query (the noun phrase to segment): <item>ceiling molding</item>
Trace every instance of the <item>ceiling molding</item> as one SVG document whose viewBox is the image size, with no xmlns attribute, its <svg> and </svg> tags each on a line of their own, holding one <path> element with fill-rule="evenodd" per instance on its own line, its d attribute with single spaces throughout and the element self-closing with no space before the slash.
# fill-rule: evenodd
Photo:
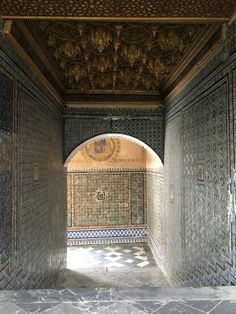
<svg viewBox="0 0 236 314">
<path fill-rule="evenodd" d="M 159 96 L 154 95 L 150 95 L 118 94 L 93 94 L 69 93 L 65 93 L 64 97 L 65 103 L 85 103 L 89 104 L 94 103 L 113 103 L 111 102 L 118 103 L 160 103 L 161 101 L 161 97 Z"/>
<path fill-rule="evenodd" d="M 3 33 L 4 35 L 9 41 L 15 49 L 18 54 L 22 59 L 30 68 L 32 71 L 39 79 L 50 92 L 63 104 L 63 100 L 62 96 L 55 88 L 47 79 L 39 68 L 26 52 L 24 48 L 21 45 L 16 39 L 14 35 L 12 34 L 13 22 L 12 20 L 8 20 L 4 22 L 3 29 Z"/>
<path fill-rule="evenodd" d="M 220 29 L 220 37 L 208 50 L 201 59 L 199 59 L 187 73 L 180 81 L 169 93 L 166 97 L 165 96 L 163 103 L 168 111 L 170 107 L 172 102 L 177 96 L 187 85 L 194 77 L 196 77 L 207 64 L 217 53 L 225 42 L 227 38 L 228 32 L 228 24 L 223 24 Z"/>
<path fill-rule="evenodd" d="M 43 20 L 66 21 L 71 21 L 94 22 L 124 22 L 147 23 L 163 23 L 173 24 L 177 23 L 186 24 L 204 24 L 219 23 L 223 23 L 228 22 L 230 18 L 222 16 L 218 17 L 190 17 L 192 16 L 186 17 L 146 17 L 90 17 L 56 16 L 40 16 L 34 15 L 36 16 L 13 15 L 2 15 L 0 18 L 6 20 L 6 19 L 17 20 Z"/>
<path fill-rule="evenodd" d="M 178 78 L 184 73 L 184 71 L 191 62 L 199 53 L 202 48 L 209 40 L 212 36 L 212 35 L 216 33 L 219 28 L 221 28 L 220 33 L 221 31 L 221 38 L 220 42 L 222 39 L 222 25 L 220 24 L 212 24 L 214 25 L 210 25 L 208 29 L 199 34 L 199 36 L 193 45 L 186 51 L 185 58 L 184 58 L 179 62 L 177 66 L 171 74 L 165 84 L 163 88 L 163 92 L 174 86 L 175 82 L 177 82 Z M 219 42 L 216 43 L 219 44 Z M 182 79 L 181 77 L 180 80 Z"/>
<path fill-rule="evenodd" d="M 175 20 L 183 18 L 204 20 L 205 19 L 225 19 L 230 17 L 236 6 L 235 1 L 231 0 L 177 0 L 173 1 L 159 0 L 98 0 L 52 0 L 48 1 L 28 0 L 1 0 L 0 5 L 0 9 L 2 17 L 7 18 L 39 18 L 43 19 L 50 18 L 64 19 L 97 20 L 104 20 L 128 21 L 141 19 L 157 21 L 165 20 L 174 18 Z"/>
<path fill-rule="evenodd" d="M 53 78 L 63 92 L 64 92 L 64 86 L 59 73 L 56 68 L 52 66 L 52 60 L 47 57 L 49 57 L 43 49 L 41 48 L 39 40 L 38 42 L 33 35 L 28 29 L 22 21 L 16 20 L 15 22 L 17 26 L 22 32 L 22 33 L 30 44 L 39 57 L 45 65 L 51 74 Z"/>
<path fill-rule="evenodd" d="M 81 102 L 73 103 L 67 102 L 66 105 L 67 108 L 100 108 L 119 109 L 127 108 L 130 109 L 159 109 L 162 107 L 161 106 L 160 102 L 152 102 L 154 103 L 148 102 L 149 103 L 141 102 L 101 102 L 97 103 L 95 102 L 91 103 Z"/>
</svg>

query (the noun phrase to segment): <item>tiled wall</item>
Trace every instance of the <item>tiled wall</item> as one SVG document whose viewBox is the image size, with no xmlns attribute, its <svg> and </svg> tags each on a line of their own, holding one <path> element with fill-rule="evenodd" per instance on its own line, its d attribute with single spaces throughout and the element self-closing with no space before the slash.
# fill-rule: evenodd
<svg viewBox="0 0 236 314">
<path fill-rule="evenodd" d="M 162 108 L 158 109 L 105 109 L 67 108 L 65 114 L 65 138 L 64 155 L 65 159 L 76 147 L 88 139 L 100 134 L 109 133 L 119 133 L 135 137 L 151 147 L 163 161 L 164 155 L 164 125 Z"/>
<path fill-rule="evenodd" d="M 165 258 L 163 262 L 166 266 L 165 272 L 169 275 L 170 278 L 180 270 L 182 269 L 183 258 L 182 247 L 182 234 L 183 230 L 182 219 L 182 201 L 183 189 L 182 182 L 183 174 L 182 170 L 183 154 L 182 121 L 182 114 L 177 114 L 166 124 L 165 153 L 165 167 L 164 172 L 165 172 L 164 195 L 165 229 L 166 231 L 165 252 L 164 254 Z M 174 257 L 172 256 L 174 251 Z"/>
<path fill-rule="evenodd" d="M 147 213 L 148 239 L 150 244 L 153 249 L 156 257 L 157 255 L 161 260 L 164 255 L 163 250 L 165 246 L 165 240 L 166 240 L 165 236 L 164 221 L 165 223 L 164 216 L 164 176 L 163 169 L 158 171 L 147 171 L 146 176 L 147 205 Z M 156 248 L 159 252 L 155 252 Z"/>
<path fill-rule="evenodd" d="M 144 169 L 130 171 L 126 170 L 114 170 L 98 170 L 75 172 L 67 174 L 68 180 L 68 230 L 85 229 L 103 229 L 104 227 L 116 229 L 117 228 L 130 228 L 146 226 L 146 210 L 145 206 L 146 202 L 145 171 Z"/>
<path fill-rule="evenodd" d="M 218 54 L 192 80 L 171 102 L 166 118 L 165 165 L 165 212 L 168 216 L 165 221 L 166 235 L 163 264 L 165 270 L 173 284 L 198 286 L 207 285 L 225 285 L 236 284 L 236 278 L 234 274 L 235 256 L 235 217 L 233 204 L 234 194 L 234 158 L 233 109 L 235 105 L 234 93 L 236 88 L 235 83 L 236 54 L 232 49 L 234 40 L 230 37 Z M 232 28 L 229 33 L 234 37 Z M 235 29 L 235 22 L 231 27 Z"/>
<path fill-rule="evenodd" d="M 59 102 L 52 97 L 38 81 L 1 36 L 0 41 L 0 151 L 1 158 L 0 169 L 0 209 L 1 227 L 0 238 L 1 244 L 0 275 L 0 288 L 16 289 L 21 288 L 39 288 L 52 286 L 58 269 L 65 266 L 65 224 L 66 202 L 65 175 L 63 167 L 63 108 Z"/>
<path fill-rule="evenodd" d="M 131 227 L 133 228 L 115 228 L 117 229 L 109 228 L 89 229 L 70 231 L 67 232 L 67 238 L 68 238 L 67 242 L 68 246 L 95 244 L 123 243 L 142 242 L 147 242 L 147 228 L 143 227 L 137 228 Z"/>
<path fill-rule="evenodd" d="M 0 227 L 0 270 L 8 265 L 12 257 L 13 243 L 13 236 L 12 232 L 13 224 L 13 201 L 12 201 L 14 192 L 12 188 L 12 184 L 14 179 L 13 167 L 14 165 L 13 144 L 13 81 L 4 72 L 0 73 L 0 147 Z"/>
</svg>

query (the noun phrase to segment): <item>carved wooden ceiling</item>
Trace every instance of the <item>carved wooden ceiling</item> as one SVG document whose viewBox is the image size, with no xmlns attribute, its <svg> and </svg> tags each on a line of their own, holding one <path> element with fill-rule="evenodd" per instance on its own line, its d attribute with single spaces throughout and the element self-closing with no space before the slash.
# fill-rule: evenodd
<svg viewBox="0 0 236 314">
<path fill-rule="evenodd" d="M 198 70 L 198 64 L 202 62 L 203 57 L 213 52 L 222 44 L 223 34 L 228 34 L 224 31 L 224 25 L 217 23 L 210 24 L 152 23 L 122 22 L 89 22 L 62 20 L 21 20 L 5 21 L 3 32 L 35 73 L 48 88 L 56 95 L 67 103 L 74 103 L 79 99 L 85 103 L 97 101 L 153 102 L 165 97 L 185 79 L 189 78 L 188 74 L 195 75 Z"/>
<path fill-rule="evenodd" d="M 141 18 L 171 18 L 175 17 L 200 18 L 229 18 L 235 8 L 235 0 L 167 0 L 113 0 L 45 0 L 41 1 L 35 0 L 1 0 L 0 5 L 0 15 L 9 17 L 12 16 L 30 17 L 28 16 L 55 17 L 80 17 L 84 18 L 99 17 L 111 18 L 118 17 L 125 18 L 129 17 L 134 18 L 138 17 Z"/>
<path fill-rule="evenodd" d="M 114 93 L 159 94 L 165 82 L 178 64 L 191 49 L 191 47 L 202 35 L 206 28 L 206 25 L 183 24 L 164 24 L 112 23 L 84 23 L 73 21 L 45 21 L 26 22 L 26 24 L 31 33 L 35 36 L 43 49 L 63 84 L 65 90 L 70 91 L 88 93 Z"/>
</svg>

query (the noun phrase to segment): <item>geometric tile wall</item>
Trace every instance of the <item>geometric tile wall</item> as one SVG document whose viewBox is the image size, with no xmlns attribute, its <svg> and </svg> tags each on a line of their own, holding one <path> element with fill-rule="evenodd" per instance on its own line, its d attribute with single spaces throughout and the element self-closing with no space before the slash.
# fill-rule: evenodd
<svg viewBox="0 0 236 314">
<path fill-rule="evenodd" d="M 101 244 L 114 243 L 118 243 L 141 242 L 147 242 L 147 228 L 134 228 L 130 229 L 126 228 L 124 229 L 111 229 L 87 230 L 67 231 L 67 243 L 69 246 L 74 245 Z"/>
<path fill-rule="evenodd" d="M 230 270 L 231 264 L 230 258 L 231 254 L 231 245 L 230 234 L 231 228 L 229 220 L 229 216 L 232 209 L 228 207 L 229 201 L 228 189 L 229 175 L 229 157 L 227 153 L 229 140 L 228 134 L 227 117 L 228 112 L 227 89 L 226 83 L 223 83 L 201 98 L 184 111 L 183 139 L 184 145 L 184 164 L 183 166 L 184 182 L 183 186 L 184 190 L 184 216 L 185 236 L 184 240 L 185 252 L 184 263 L 188 269 L 193 269 L 204 263 L 206 267 L 212 266 L 214 269 L 217 264 L 224 265 L 224 269 Z M 199 160 L 203 165 L 203 170 L 204 182 L 197 182 L 197 171 Z M 229 263 L 227 268 L 225 263 L 226 259 Z"/>
<path fill-rule="evenodd" d="M 0 264 L 0 289 L 41 288 L 50 286 L 55 278 L 57 271 L 65 266 L 65 251 L 66 247 L 65 230 L 66 197 L 65 193 L 66 187 L 65 173 L 63 167 L 63 106 L 45 89 L 2 36 L 0 35 L 0 161 L 0 249 L 2 254 Z M 12 154 L 14 150 L 14 161 L 12 161 Z M 14 132 L 14 142 L 11 141 Z M 10 261 L 7 265 L 6 260 Z"/>
<path fill-rule="evenodd" d="M 146 236 L 146 228 L 137 228 L 133 229 L 102 229 L 96 230 L 98 229 L 92 230 L 91 229 L 87 230 L 67 231 L 67 238 L 69 239 L 73 239 L 92 238 L 97 238 L 102 237 L 100 238 L 113 237 L 118 237 L 137 236 Z"/>
<path fill-rule="evenodd" d="M 81 173 L 77 172 L 67 174 L 68 182 L 67 186 L 68 200 L 68 216 L 69 226 L 78 228 L 111 227 L 145 225 L 146 221 L 144 172 L 138 170 L 131 172 L 127 171 L 117 170 L 107 172 L 104 170 L 103 172 L 89 171 Z"/>
<path fill-rule="evenodd" d="M 14 192 L 12 188 L 12 184 L 14 179 L 13 166 L 14 166 L 13 141 L 13 80 L 0 70 L 0 140 L 0 270 L 7 267 L 13 253 L 13 247 L 14 235 L 11 233 L 14 225 L 13 219 L 14 215 L 13 210 L 13 202 L 12 200 Z"/>
<path fill-rule="evenodd" d="M 131 215 L 131 224 L 134 225 L 139 225 L 146 224 L 146 213 L 145 194 L 146 188 L 144 178 L 145 173 L 141 173 L 135 172 L 137 173 L 131 173 L 130 176 L 130 182 L 129 186 L 130 194 L 130 202 L 129 200 Z"/>
<path fill-rule="evenodd" d="M 146 174 L 147 211 L 147 218 L 148 234 L 149 240 L 153 241 L 158 248 L 162 255 L 164 254 L 163 250 L 165 246 L 166 237 L 164 210 L 164 177 L 162 172 L 155 172 L 148 171 Z"/>
<path fill-rule="evenodd" d="M 46 286 L 53 280 L 50 273 L 53 273 L 63 265 L 65 249 L 65 193 L 66 189 L 63 165 L 62 128 L 62 118 L 60 113 L 53 109 L 54 103 L 47 102 L 47 107 L 37 100 L 34 94 L 28 91 L 25 87 L 18 86 L 18 120 L 17 135 L 19 140 L 18 153 L 18 168 L 17 201 L 18 207 L 16 219 L 17 219 L 17 248 L 18 254 L 17 261 L 22 268 L 21 275 L 23 277 L 27 287 Z"/>
<path fill-rule="evenodd" d="M 183 261 L 183 253 L 182 255 L 183 247 L 182 241 L 184 229 L 182 221 L 183 217 L 183 206 L 182 202 L 183 188 L 182 184 L 183 178 L 182 170 L 183 172 L 183 124 L 182 113 L 177 113 L 171 120 L 166 122 L 165 141 L 165 156 L 164 171 L 165 175 L 164 182 L 164 228 L 165 232 L 164 249 L 162 254 L 165 258 L 165 270 L 171 278 L 176 273 L 182 269 Z"/>
<path fill-rule="evenodd" d="M 164 155 L 164 127 L 163 112 L 162 108 L 154 109 L 104 109 L 68 108 L 65 110 L 64 123 L 64 159 L 66 159 L 71 152 L 79 145 L 90 138 L 100 134 L 109 133 L 116 133 L 130 135 L 142 141 L 153 149 L 163 161 Z"/>
<path fill-rule="evenodd" d="M 84 228 L 89 227 L 100 226 L 129 225 L 130 216 L 129 215 L 129 178 L 127 174 L 117 173 L 108 173 L 106 174 L 102 173 L 98 174 L 91 172 L 92 173 L 72 174 L 73 178 L 73 185 L 72 187 L 74 196 L 73 198 L 74 226 Z"/>
<path fill-rule="evenodd" d="M 236 99 L 236 79 L 236 53 L 235 38 L 233 30 L 236 26 L 236 21 L 231 26 L 229 32 L 230 36 L 222 48 L 209 62 L 188 84 L 173 100 L 167 112 L 167 136 L 174 138 L 175 132 L 179 132 L 178 136 L 182 138 L 179 148 L 175 147 L 172 151 L 173 155 L 182 154 L 182 164 L 171 164 L 171 167 L 179 167 L 178 180 L 170 187 L 171 179 L 166 173 L 166 180 L 170 183 L 167 188 L 172 188 L 175 196 L 175 191 L 182 186 L 181 199 L 181 220 L 182 224 L 181 233 L 182 245 L 181 243 L 182 264 L 178 271 L 171 264 L 170 247 L 172 247 L 172 256 L 178 255 L 177 246 L 172 245 L 175 238 L 176 227 L 169 228 L 165 250 L 166 254 L 164 263 L 164 267 L 174 285 L 210 286 L 208 285 L 236 285 L 235 266 L 235 212 L 233 199 L 235 194 L 234 172 L 235 160 L 234 126 Z M 169 128 L 179 116 L 182 123 L 178 129 Z M 175 198 L 171 204 L 169 196 L 165 200 L 167 207 L 176 206 Z M 165 163 L 167 170 L 170 166 Z"/>
</svg>

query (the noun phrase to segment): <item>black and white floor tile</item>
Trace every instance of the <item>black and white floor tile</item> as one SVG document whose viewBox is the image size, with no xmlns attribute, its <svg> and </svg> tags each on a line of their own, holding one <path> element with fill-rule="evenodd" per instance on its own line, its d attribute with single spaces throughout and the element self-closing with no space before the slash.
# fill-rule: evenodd
<svg viewBox="0 0 236 314">
<path fill-rule="evenodd" d="M 150 249 L 146 243 L 133 243 L 129 244 L 120 244 L 100 245 L 80 246 L 68 247 L 68 257 L 67 255 L 68 264 L 67 265 L 68 269 L 74 269 L 94 267 L 103 267 L 107 268 L 116 267 L 125 267 L 125 266 L 142 268 L 156 266 L 155 260 Z"/>
</svg>

